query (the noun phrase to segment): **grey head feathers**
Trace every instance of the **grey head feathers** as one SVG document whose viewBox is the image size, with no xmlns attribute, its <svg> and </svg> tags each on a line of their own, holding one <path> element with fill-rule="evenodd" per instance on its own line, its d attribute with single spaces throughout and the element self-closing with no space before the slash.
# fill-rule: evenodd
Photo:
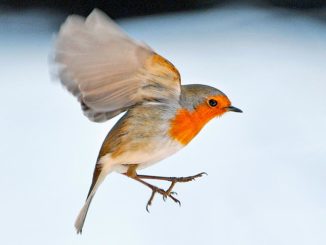
<svg viewBox="0 0 326 245">
<path fill-rule="evenodd" d="M 187 85 L 182 85 L 181 88 L 180 103 L 182 107 L 187 109 L 191 111 L 195 109 L 198 105 L 203 103 L 206 99 L 207 97 L 211 96 L 224 95 L 225 97 L 225 94 L 219 90 L 213 87 L 205 85 L 199 84 L 191 84 Z"/>
</svg>

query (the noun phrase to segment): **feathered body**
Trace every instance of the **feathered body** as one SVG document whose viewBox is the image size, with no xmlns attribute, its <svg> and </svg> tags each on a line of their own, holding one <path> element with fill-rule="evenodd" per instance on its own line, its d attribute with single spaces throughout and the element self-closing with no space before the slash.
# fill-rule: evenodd
<svg viewBox="0 0 326 245">
<path fill-rule="evenodd" d="M 219 90 L 205 85 L 182 85 L 181 94 L 179 101 L 174 100 L 168 103 L 154 102 L 146 102 L 131 108 L 127 112 L 117 123 L 110 132 L 104 142 L 99 154 L 98 160 L 110 154 L 111 158 L 117 158 L 118 165 L 138 164 L 139 168 L 143 168 L 151 164 L 159 161 L 176 152 L 186 145 L 201 129 L 209 120 L 216 116 L 216 112 L 212 111 L 210 107 L 205 103 L 207 96 L 216 96 L 224 95 Z M 197 90 L 197 101 L 190 102 L 186 99 L 193 90 Z M 225 99 L 225 107 L 231 105 L 229 101 Z M 124 173 L 126 170 L 118 166 L 118 167 Z"/>
</svg>

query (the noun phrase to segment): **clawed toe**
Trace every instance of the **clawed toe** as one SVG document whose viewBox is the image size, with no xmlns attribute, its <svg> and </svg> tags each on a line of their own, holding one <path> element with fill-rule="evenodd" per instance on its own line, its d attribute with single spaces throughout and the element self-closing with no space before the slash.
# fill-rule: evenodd
<svg viewBox="0 0 326 245">
<path fill-rule="evenodd" d="M 176 203 L 180 205 L 178 206 L 181 206 L 181 202 L 170 194 L 170 196 L 169 197 Z"/>
<path fill-rule="evenodd" d="M 172 199 L 171 197 L 173 197 L 173 195 L 178 195 L 177 192 L 171 191 L 173 192 L 165 193 L 167 194 L 162 194 L 162 197 L 165 202 L 168 196 L 169 197 Z"/>
<path fill-rule="evenodd" d="M 194 176 L 195 178 L 200 177 L 204 176 L 202 175 L 207 175 L 205 176 L 209 175 L 205 172 L 202 172 Z"/>
<path fill-rule="evenodd" d="M 168 197 L 172 199 L 174 202 L 179 204 L 179 206 L 181 206 L 181 202 L 176 198 L 172 195 L 177 195 L 177 193 L 175 192 L 169 192 L 162 189 L 156 188 L 152 188 L 152 193 L 149 200 L 148 201 L 146 207 L 146 211 L 149 212 L 149 206 L 151 206 L 156 193 L 158 193 L 162 195 L 164 201 L 166 201 L 166 200 Z"/>
<path fill-rule="evenodd" d="M 185 177 L 176 178 L 176 182 L 187 182 L 195 180 L 198 178 L 203 176 L 204 175 L 209 175 L 205 172 L 201 172 L 201 173 L 191 176 Z"/>
</svg>

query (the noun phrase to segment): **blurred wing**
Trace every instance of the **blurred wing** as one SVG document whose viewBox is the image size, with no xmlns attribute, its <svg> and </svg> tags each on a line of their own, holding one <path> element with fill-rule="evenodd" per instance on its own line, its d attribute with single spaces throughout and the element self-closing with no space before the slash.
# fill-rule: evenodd
<svg viewBox="0 0 326 245">
<path fill-rule="evenodd" d="M 153 100 L 165 102 L 178 100 L 180 93 L 180 75 L 176 68 L 168 61 L 154 52 L 148 47 L 135 41 L 130 38 L 108 17 L 103 13 L 98 10 L 95 10 L 85 19 L 79 16 L 70 16 L 62 26 L 57 37 L 54 54 L 54 60 L 56 67 L 58 76 L 62 83 L 72 94 L 76 96 L 81 103 L 85 115 L 93 121 L 99 122 L 107 120 L 126 110 L 135 104 Z"/>
</svg>

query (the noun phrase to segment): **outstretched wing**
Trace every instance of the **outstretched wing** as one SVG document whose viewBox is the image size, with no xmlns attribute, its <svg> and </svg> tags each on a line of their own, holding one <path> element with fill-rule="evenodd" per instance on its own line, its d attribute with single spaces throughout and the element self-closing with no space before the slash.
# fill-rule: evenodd
<svg viewBox="0 0 326 245">
<path fill-rule="evenodd" d="M 168 61 L 153 51 L 148 47 L 131 39 L 108 17 L 100 11 L 95 9 L 86 19 L 79 16 L 69 16 L 62 26 L 57 37 L 54 54 L 54 60 L 57 75 L 64 86 L 81 102 L 84 113 L 90 120 L 98 122 L 106 121 L 136 104 L 145 101 L 165 101 L 178 100 L 180 95 L 180 76 L 178 70 Z"/>
</svg>

